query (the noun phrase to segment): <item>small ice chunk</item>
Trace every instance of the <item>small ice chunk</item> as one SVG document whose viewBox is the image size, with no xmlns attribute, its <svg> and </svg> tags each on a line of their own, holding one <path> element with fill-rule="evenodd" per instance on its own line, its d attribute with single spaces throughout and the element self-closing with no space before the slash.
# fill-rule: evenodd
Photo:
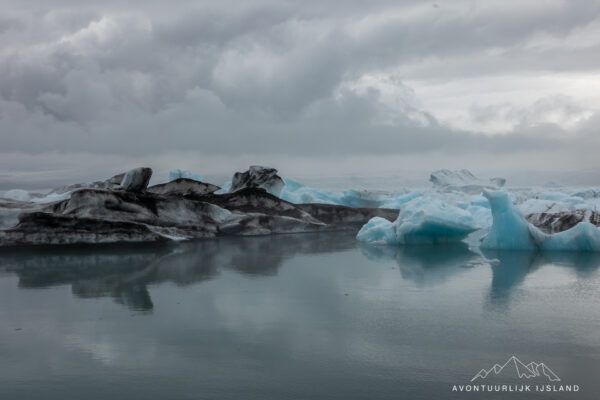
<svg viewBox="0 0 600 400">
<path fill-rule="evenodd" d="M 357 235 L 357 239 L 362 242 L 366 242 L 375 245 L 387 245 L 396 243 L 396 234 L 394 224 L 390 221 L 384 218 L 378 217 L 374 217 L 369 220 L 360 230 Z"/>
</svg>

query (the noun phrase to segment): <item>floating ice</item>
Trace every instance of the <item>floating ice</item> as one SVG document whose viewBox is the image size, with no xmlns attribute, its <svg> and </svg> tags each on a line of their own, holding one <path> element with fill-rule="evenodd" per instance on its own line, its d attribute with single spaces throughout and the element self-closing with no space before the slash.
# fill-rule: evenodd
<svg viewBox="0 0 600 400">
<path fill-rule="evenodd" d="M 27 191 L 20 189 L 13 189 L 7 191 L 3 194 L 0 197 L 7 199 L 25 202 L 30 200 L 30 195 Z"/>
<path fill-rule="evenodd" d="M 261 188 L 274 195 L 279 196 L 285 184 L 282 178 L 277 173 L 277 169 L 255 165 L 254 166 L 250 166 L 248 170 L 243 172 L 236 172 L 233 176 L 229 192 L 232 193 L 245 188 Z"/>
<path fill-rule="evenodd" d="M 445 169 L 440 170 L 436 170 L 430 174 L 430 180 L 434 185 L 439 186 L 459 186 L 471 184 L 476 182 L 479 180 L 471 172 L 465 169 L 453 171 Z"/>
<path fill-rule="evenodd" d="M 224 194 L 229 192 L 231 187 L 232 183 L 231 181 L 228 181 L 221 185 L 221 188 L 215 192 L 213 193 L 218 194 Z"/>
<path fill-rule="evenodd" d="M 146 189 L 151 178 L 152 174 L 152 168 L 140 167 L 127 171 L 120 184 L 122 188 L 128 191 L 136 192 L 140 192 Z"/>
<path fill-rule="evenodd" d="M 57 193 L 51 192 L 45 195 L 42 195 L 38 193 L 30 193 L 24 190 L 18 189 L 12 189 L 2 194 L 1 198 L 22 202 L 26 202 L 37 203 L 41 204 L 54 202 L 63 200 L 69 198 L 72 192 Z"/>
<path fill-rule="evenodd" d="M 457 242 L 463 239 L 472 232 L 479 229 L 469 212 L 455 206 L 448 204 L 437 199 L 420 197 L 409 202 L 402 208 L 396 221 L 388 224 L 380 220 L 370 220 L 359 232 L 356 238 L 361 241 L 374 244 L 431 244 Z"/>
<path fill-rule="evenodd" d="M 50 203 L 64 200 L 70 198 L 72 192 L 66 192 L 62 193 L 50 193 L 44 196 L 40 197 L 35 197 L 31 199 L 32 202 L 37 203 L 43 204 L 46 203 Z"/>
<path fill-rule="evenodd" d="M 375 245 L 382 245 L 395 244 L 397 241 L 394 223 L 386 219 L 379 217 L 374 217 L 367 222 L 360 230 L 357 235 L 357 239 L 360 241 L 369 243 Z"/>
<path fill-rule="evenodd" d="M 380 205 L 381 208 L 399 209 L 405 204 L 411 201 L 420 196 L 421 196 L 421 191 L 413 190 L 407 193 L 396 195 L 389 199 L 382 202 Z"/>
<path fill-rule="evenodd" d="M 169 182 L 182 178 L 195 180 L 198 181 L 202 181 L 202 175 L 197 173 L 193 173 L 189 171 L 185 170 L 175 169 L 169 172 Z"/>
<path fill-rule="evenodd" d="M 508 192 L 501 190 L 499 191 L 485 191 L 484 194 L 489 201 L 492 208 L 493 224 L 490 231 L 481 244 L 481 248 L 494 249 L 565 251 L 600 251 L 600 231 L 592 224 L 588 222 L 581 222 L 572 228 L 562 232 L 547 235 L 527 221 L 510 199 Z"/>
<path fill-rule="evenodd" d="M 322 204 L 340 204 L 341 195 L 332 191 L 323 190 L 305 186 L 298 182 L 288 178 L 284 178 L 285 185 L 281 191 L 279 197 L 284 200 L 296 204 L 318 203 Z"/>
<path fill-rule="evenodd" d="M 350 189 L 343 191 L 334 191 L 310 187 L 288 178 L 284 178 L 285 185 L 282 190 L 279 197 L 284 200 L 297 204 L 317 203 L 324 204 L 332 204 L 363 208 L 381 208 L 400 209 L 401 206 L 419 196 L 420 192 L 415 190 L 409 191 L 404 191 L 392 193 L 384 191 L 374 191 Z"/>
<path fill-rule="evenodd" d="M 471 193 L 479 193 L 484 188 L 498 188 L 503 187 L 506 182 L 505 178 L 492 178 L 487 182 L 479 179 L 469 171 L 465 169 L 453 171 L 445 169 L 437 170 L 430 174 L 430 180 L 433 184 L 434 188 L 448 190 L 456 190 Z"/>
</svg>

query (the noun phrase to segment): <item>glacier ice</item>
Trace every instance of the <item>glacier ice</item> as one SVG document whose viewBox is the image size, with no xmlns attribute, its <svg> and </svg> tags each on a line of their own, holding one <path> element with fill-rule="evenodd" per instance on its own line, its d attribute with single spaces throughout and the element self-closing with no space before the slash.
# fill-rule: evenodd
<svg viewBox="0 0 600 400">
<path fill-rule="evenodd" d="M 26 202 L 43 204 L 48 203 L 59 201 L 69 198 L 72 192 L 57 193 L 53 192 L 53 191 L 47 194 L 31 193 L 24 190 L 18 189 L 13 189 L 6 192 L 0 196 L 0 198 L 22 202 Z"/>
<path fill-rule="evenodd" d="M 554 251 L 600 251 L 600 231 L 592 224 L 588 222 L 581 222 L 567 230 L 552 234 L 546 234 L 528 222 L 511 200 L 508 193 L 504 190 L 494 191 L 488 190 L 483 193 L 491 204 L 493 220 L 492 226 L 488 234 L 482 242 L 481 247 L 487 249 L 533 250 Z"/>
<path fill-rule="evenodd" d="M 69 198 L 70 197 L 72 192 L 65 192 L 63 193 L 50 193 L 46 195 L 39 197 L 32 197 L 31 202 L 43 204 L 61 201 Z"/>
<path fill-rule="evenodd" d="M 7 199 L 25 202 L 30 200 L 30 195 L 27 191 L 20 189 L 11 189 L 13 190 L 9 190 L 4 193 L 0 197 Z"/>
<path fill-rule="evenodd" d="M 481 245 L 482 248 L 497 249 L 532 250 L 537 248 L 536 242 L 534 236 L 543 234 L 538 229 L 530 225 L 519 211 L 513 204 L 507 191 L 502 190 L 498 191 L 485 191 L 484 195 L 490 203 L 492 212 L 493 222 L 492 226 L 488 234 L 484 239 Z"/>
<path fill-rule="evenodd" d="M 407 193 L 398 194 L 382 202 L 380 205 L 381 208 L 399 209 L 405 204 L 418 197 L 422 195 L 421 191 L 416 190 L 412 190 Z"/>
<path fill-rule="evenodd" d="M 396 236 L 394 223 L 384 218 L 378 217 L 374 217 L 367 222 L 360 230 L 357 235 L 357 239 L 362 242 L 366 242 L 375 245 L 381 245 L 396 244 Z"/>
<path fill-rule="evenodd" d="M 169 172 L 169 182 L 179 179 L 183 178 L 186 179 L 190 179 L 198 181 L 202 181 L 203 178 L 201 174 L 195 173 L 190 172 L 190 171 L 178 169 L 174 169 Z"/>
<path fill-rule="evenodd" d="M 296 204 L 318 203 L 323 204 L 340 204 L 340 195 L 334 192 L 310 187 L 304 185 L 294 180 L 287 178 L 283 178 L 285 184 L 280 193 L 279 197 L 284 200 Z"/>
<path fill-rule="evenodd" d="M 467 235 L 479 229 L 469 212 L 458 207 L 449 204 L 437 199 L 429 198 L 416 198 L 403 206 L 397 218 L 393 223 L 387 224 L 380 220 L 371 220 L 357 233 L 357 239 L 363 242 L 374 244 L 427 244 L 448 243 L 462 241 Z"/>
<path fill-rule="evenodd" d="M 279 196 L 282 199 L 297 204 L 317 203 L 324 204 L 332 204 L 363 208 L 368 207 L 399 209 L 404 204 L 419 196 L 422 192 L 415 190 L 394 192 L 374 191 L 351 189 L 343 191 L 335 191 L 310 187 L 288 178 L 284 178 L 285 185 L 282 190 Z"/>
<path fill-rule="evenodd" d="M 453 171 L 444 169 L 434 171 L 430 175 L 430 182 L 432 182 L 435 187 L 466 191 L 481 191 L 481 188 L 488 187 L 495 188 L 499 188 L 504 186 L 507 180 L 503 178 L 491 178 L 488 183 L 478 178 L 468 170 L 465 169 Z"/>
<path fill-rule="evenodd" d="M 252 165 L 247 171 L 241 172 L 236 172 L 233 176 L 229 192 L 232 193 L 245 188 L 261 188 L 274 195 L 279 196 L 285 184 L 282 178 L 277 173 L 277 169 L 256 165 Z"/>
<path fill-rule="evenodd" d="M 138 192 L 145 190 L 147 187 L 152 175 L 152 169 L 150 168 L 140 167 L 127 171 L 121 182 L 120 186 L 127 191 Z"/>
</svg>

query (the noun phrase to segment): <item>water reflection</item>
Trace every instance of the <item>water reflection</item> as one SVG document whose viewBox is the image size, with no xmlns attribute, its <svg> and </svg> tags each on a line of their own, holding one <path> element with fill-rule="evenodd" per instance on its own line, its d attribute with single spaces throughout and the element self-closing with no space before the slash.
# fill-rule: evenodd
<svg viewBox="0 0 600 400">
<path fill-rule="evenodd" d="M 409 280 L 420 286 L 426 286 L 444 283 L 454 275 L 465 272 L 466 267 L 476 265 L 478 260 L 483 261 L 482 257 L 469 249 L 466 245 L 461 244 L 424 246 L 390 246 L 380 247 L 361 244 L 360 247 L 363 254 L 369 259 L 378 261 L 395 260 L 403 279 Z"/>
<path fill-rule="evenodd" d="M 411 281 L 420 286 L 425 286 L 441 284 L 471 268 L 480 267 L 490 267 L 492 275 L 488 301 L 490 306 L 503 308 L 507 306 L 514 292 L 524 281 L 527 276 L 542 267 L 550 264 L 572 269 L 582 278 L 586 278 L 592 275 L 600 265 L 600 253 L 548 252 L 544 253 L 532 251 L 474 251 L 467 246 L 462 244 L 405 247 L 401 246 L 375 246 L 359 244 L 362 254 L 370 260 L 379 261 L 387 261 L 394 260 L 397 264 L 403 279 Z"/>
<path fill-rule="evenodd" d="M 154 305 L 147 288 L 150 284 L 169 282 L 179 285 L 188 285 L 216 278 L 223 269 L 230 270 L 249 276 L 275 276 L 285 260 L 301 254 L 332 253 L 359 248 L 363 256 L 372 261 L 395 262 L 403 279 L 422 287 L 439 285 L 474 268 L 491 268 L 492 275 L 487 305 L 502 309 L 507 307 L 515 291 L 525 280 L 528 275 L 545 265 L 551 264 L 574 269 L 579 277 L 588 277 L 600 267 L 600 255 L 592 253 L 547 253 L 508 251 L 473 251 L 463 244 L 427 246 L 391 246 L 381 247 L 359 244 L 351 233 L 318 233 L 312 234 L 233 238 L 173 244 L 106 247 L 71 247 L 3 250 L 0 254 L 0 271 L 15 273 L 19 278 L 19 288 L 40 288 L 58 285 L 70 285 L 75 296 L 81 298 L 111 297 L 116 302 L 138 311 L 151 311 Z"/>
<path fill-rule="evenodd" d="M 454 395 L 449 389 L 452 384 L 467 383 L 476 371 L 516 353 L 524 359 L 546 361 L 565 382 L 581 384 L 590 395 L 600 392 L 596 378 L 600 345 L 597 333 L 600 310 L 598 256 L 587 254 L 479 253 L 462 246 L 436 246 L 383 248 L 358 246 L 352 234 L 320 234 L 226 239 L 166 245 L 104 248 L 100 247 L 0 251 L 0 298 L 0 399 L 194 398 L 199 393 L 210 399 L 358 399 L 371 398 L 392 399 L 465 398 L 463 393 Z M 109 297 L 131 309 L 144 310 L 144 318 L 106 301 L 82 301 L 78 298 Z M 511 313 L 485 312 L 490 307 L 511 307 Z M 57 285 L 66 285 L 49 291 L 37 289 Z M 201 283 L 193 288 L 177 287 Z"/>
<path fill-rule="evenodd" d="M 493 251 L 487 250 L 482 253 L 489 259 L 493 259 L 497 261 L 491 264 L 492 272 L 492 279 L 489 297 L 489 304 L 494 307 L 506 308 L 515 291 L 525 280 L 528 275 L 547 265 L 554 265 L 572 269 L 578 276 L 587 277 L 597 270 L 600 265 L 600 255 L 595 253 L 553 252 L 511 251 Z"/>
<path fill-rule="evenodd" d="M 274 276 L 284 261 L 299 254 L 314 254 L 340 251 L 353 248 L 355 244 L 354 236 L 346 233 L 319 233 L 303 235 L 285 235 L 244 238 L 231 238 L 174 244 L 103 247 L 67 247 L 35 249 L 16 249 L 0 253 L 0 271 L 17 273 L 20 288 L 41 288 L 58 285 L 71 284 L 73 295 L 82 298 L 111 297 L 118 303 L 138 311 L 149 311 L 153 309 L 153 303 L 147 288 L 149 284 L 171 282 L 180 285 L 188 285 L 215 278 L 221 269 L 230 269 L 249 276 Z"/>
</svg>

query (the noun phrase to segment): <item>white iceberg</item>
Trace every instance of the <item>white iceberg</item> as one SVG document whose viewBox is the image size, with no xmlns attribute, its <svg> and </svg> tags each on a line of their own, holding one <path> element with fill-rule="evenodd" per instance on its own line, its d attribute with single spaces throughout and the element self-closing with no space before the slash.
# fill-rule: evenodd
<svg viewBox="0 0 600 400">
<path fill-rule="evenodd" d="M 503 178 L 491 178 L 487 182 L 478 178 L 468 170 L 465 169 L 452 171 L 447 169 L 435 170 L 430 175 L 430 181 L 436 189 L 451 190 L 455 190 L 470 193 L 479 193 L 482 189 L 487 188 L 497 189 L 503 187 L 507 180 Z"/>
<path fill-rule="evenodd" d="M 493 224 L 488 234 L 482 242 L 481 247 L 488 249 L 532 250 L 553 251 L 600 251 L 600 231 L 592 224 L 588 222 L 581 222 L 572 228 L 558 233 L 546 234 L 528 222 L 511 200 L 508 193 L 502 189 L 498 191 L 484 191 L 484 196 L 489 200 L 492 210 Z"/>
<path fill-rule="evenodd" d="M 393 223 L 387 223 L 380 218 L 371 219 L 368 223 L 363 226 L 357 235 L 358 240 L 373 244 L 432 244 L 458 242 L 479 228 L 468 211 L 433 198 L 424 198 L 420 197 L 409 202 L 402 208 L 398 217 Z"/>
</svg>

